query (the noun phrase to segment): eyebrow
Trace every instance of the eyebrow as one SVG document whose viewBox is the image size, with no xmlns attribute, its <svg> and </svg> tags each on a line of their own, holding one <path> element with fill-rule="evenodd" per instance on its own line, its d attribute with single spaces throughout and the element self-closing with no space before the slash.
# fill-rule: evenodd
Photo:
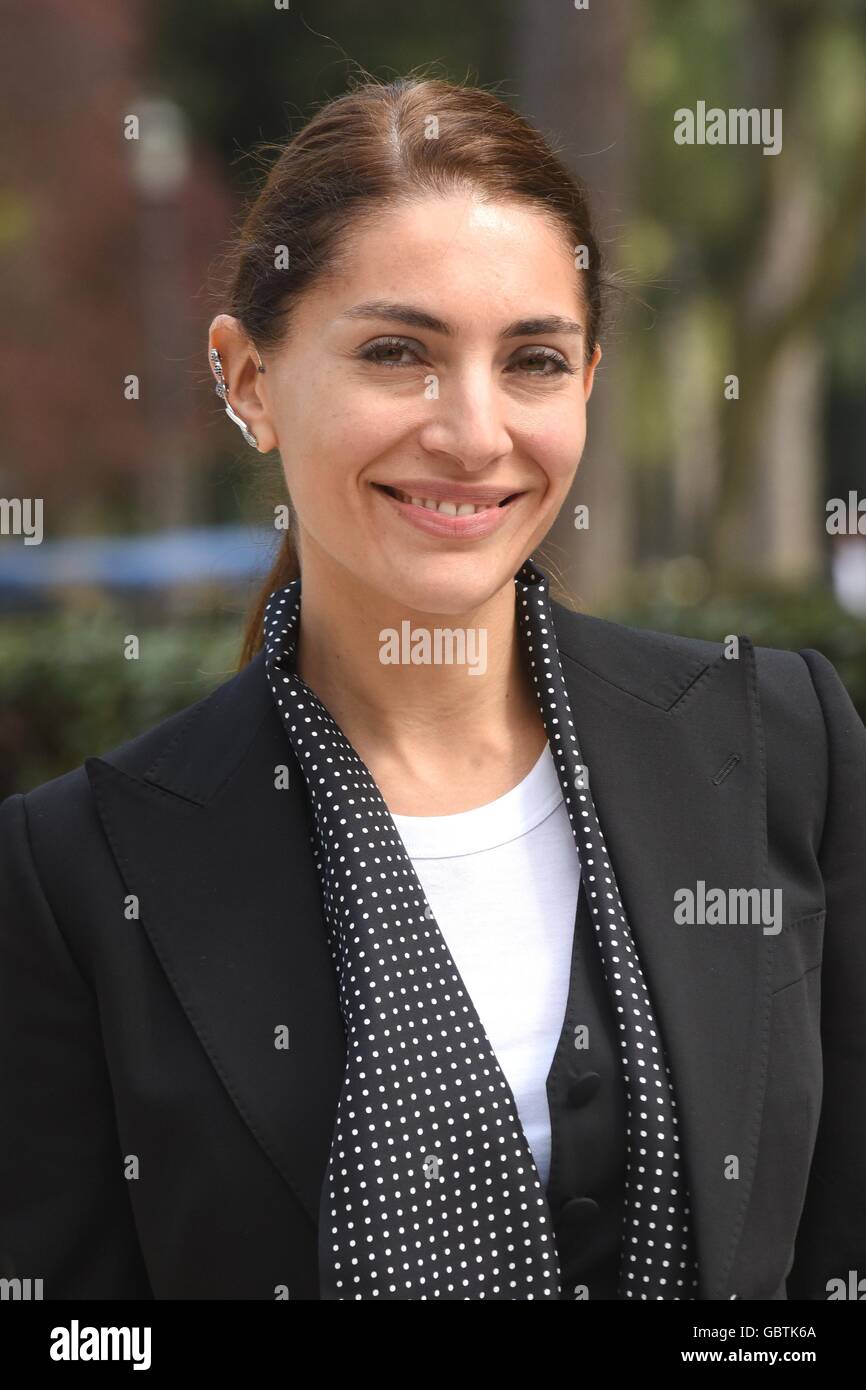
<svg viewBox="0 0 866 1390">
<path fill-rule="evenodd" d="M 449 337 L 456 336 L 454 328 L 444 321 L 426 311 L 413 306 L 381 300 L 375 300 L 358 304 L 341 314 L 339 318 L 362 319 L 386 319 L 399 322 L 407 326 L 428 330 Z M 507 325 L 498 335 L 499 341 L 515 337 L 534 336 L 545 334 L 583 334 L 583 327 L 578 321 L 554 314 L 517 320 Z"/>
</svg>

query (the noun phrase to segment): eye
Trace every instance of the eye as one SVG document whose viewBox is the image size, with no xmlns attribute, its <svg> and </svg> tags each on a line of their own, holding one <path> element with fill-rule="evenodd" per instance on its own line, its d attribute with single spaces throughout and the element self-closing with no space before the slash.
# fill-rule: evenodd
<svg viewBox="0 0 866 1390">
<path fill-rule="evenodd" d="M 576 369 L 572 367 L 562 354 L 552 348 L 541 346 L 529 346 L 522 351 L 523 355 L 516 359 L 516 365 L 522 368 L 529 364 L 530 369 L 520 373 L 531 376 L 552 377 L 563 374 L 574 375 Z M 541 363 L 541 369 L 531 369 L 533 363 Z"/>
<path fill-rule="evenodd" d="M 420 345 L 409 339 L 393 336 L 386 336 L 367 344 L 357 352 L 357 356 L 363 360 L 391 367 L 414 365 L 412 361 L 400 360 L 401 354 L 412 353 L 417 363 L 420 350 Z"/>
</svg>

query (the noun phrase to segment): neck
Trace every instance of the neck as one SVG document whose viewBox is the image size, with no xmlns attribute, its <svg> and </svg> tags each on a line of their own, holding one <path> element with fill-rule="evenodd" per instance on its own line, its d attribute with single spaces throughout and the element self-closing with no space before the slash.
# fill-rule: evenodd
<svg viewBox="0 0 866 1390">
<path fill-rule="evenodd" d="M 296 670 L 329 711 L 386 792 L 385 781 L 408 814 L 423 814 L 408 805 L 444 806 L 443 777 L 449 785 L 448 802 L 475 804 L 503 793 L 532 767 L 547 741 L 544 725 L 522 651 L 516 619 L 516 588 L 512 579 L 476 609 L 441 616 L 414 610 L 342 572 L 308 545 L 305 549 Z M 460 645 L 449 640 L 449 632 L 465 638 L 462 664 L 447 664 L 449 645 L 455 662 L 461 659 Z M 382 638 L 389 631 L 395 635 L 391 642 Z"/>
</svg>

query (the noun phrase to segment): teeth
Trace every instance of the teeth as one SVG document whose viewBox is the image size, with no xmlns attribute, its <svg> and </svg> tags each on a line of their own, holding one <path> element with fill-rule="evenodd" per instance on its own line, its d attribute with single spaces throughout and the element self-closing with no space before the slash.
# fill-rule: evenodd
<svg viewBox="0 0 866 1390">
<path fill-rule="evenodd" d="M 399 500 L 452 516 L 467 516 L 488 509 L 488 505 L 477 505 L 466 502 L 461 503 L 449 500 L 439 501 L 435 499 L 410 496 L 394 488 L 394 490 Z"/>
</svg>

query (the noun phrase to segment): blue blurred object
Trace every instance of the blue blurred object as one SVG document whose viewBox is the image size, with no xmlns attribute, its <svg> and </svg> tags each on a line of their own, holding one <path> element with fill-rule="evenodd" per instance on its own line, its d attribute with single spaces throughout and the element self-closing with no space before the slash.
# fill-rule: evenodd
<svg viewBox="0 0 866 1390">
<path fill-rule="evenodd" d="M 230 584 L 264 575 L 276 553 L 277 541 L 273 525 L 234 524 L 212 527 L 192 527 L 144 535 L 70 538 L 43 541 L 33 546 L 7 538 L 0 544 L 0 607 L 43 606 L 54 591 L 86 586 L 111 591 L 155 592 L 187 584 Z"/>
</svg>

